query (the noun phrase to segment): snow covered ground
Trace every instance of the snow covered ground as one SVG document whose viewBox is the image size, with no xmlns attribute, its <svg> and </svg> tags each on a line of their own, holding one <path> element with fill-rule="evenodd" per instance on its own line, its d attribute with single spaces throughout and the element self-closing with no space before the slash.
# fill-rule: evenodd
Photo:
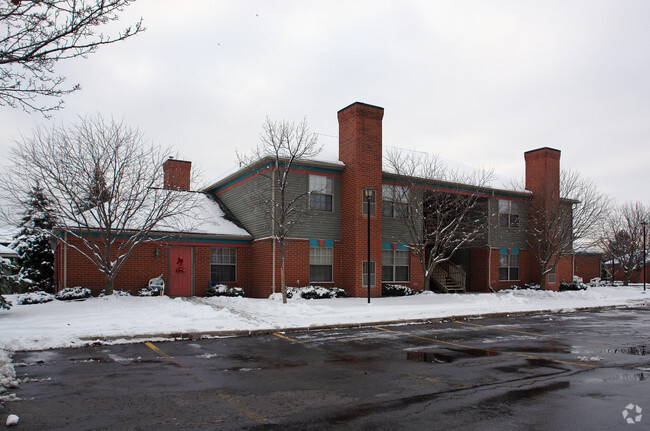
<svg viewBox="0 0 650 431">
<path fill-rule="evenodd" d="M 347 298 L 310 300 L 296 299 L 284 304 L 280 300 L 220 297 L 204 298 L 135 297 L 118 296 L 91 298 L 84 301 L 53 301 L 45 304 L 25 305 L 14 305 L 11 310 L 0 310 L 0 349 L 12 351 L 82 346 L 100 340 L 110 343 L 141 342 L 143 338 L 174 338 L 175 334 L 185 333 L 214 335 L 240 331 L 277 330 L 328 325 L 352 325 L 379 322 L 542 310 L 567 311 L 585 307 L 650 304 L 650 292 L 643 294 L 641 285 L 626 287 L 592 287 L 585 291 L 561 292 L 523 290 L 484 294 L 422 294 L 408 297 L 372 298 L 370 305 L 365 298 Z M 15 303 L 15 295 L 6 295 L 7 299 Z"/>
<path fill-rule="evenodd" d="M 436 294 L 430 293 L 404 297 L 372 298 L 370 305 L 365 298 L 349 298 L 310 300 L 296 299 L 283 304 L 281 300 L 219 297 L 202 298 L 136 297 L 119 296 L 92 298 L 82 301 L 53 301 L 45 304 L 25 305 L 15 305 L 9 310 L 0 310 L 0 401 L 2 398 L 2 386 L 10 387 L 15 381 L 10 359 L 11 351 L 74 347 L 90 344 L 99 340 L 113 344 L 154 340 L 173 339 L 181 334 L 224 335 L 241 331 L 277 331 L 285 329 L 333 325 L 353 325 L 500 313 L 539 311 L 568 311 L 589 307 L 650 305 L 650 291 L 644 295 L 642 286 L 636 285 L 628 287 L 592 287 L 585 291 L 561 292 L 523 290 L 483 294 Z M 8 300 L 16 304 L 16 295 L 5 295 Z"/>
</svg>

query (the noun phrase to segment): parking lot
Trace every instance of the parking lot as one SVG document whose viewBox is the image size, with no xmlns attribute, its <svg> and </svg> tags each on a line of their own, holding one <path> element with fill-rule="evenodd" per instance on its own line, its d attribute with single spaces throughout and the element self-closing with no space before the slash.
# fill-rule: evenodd
<svg viewBox="0 0 650 431">
<path fill-rule="evenodd" d="M 504 317 L 463 321 L 452 320 L 420 325 L 370 327 L 321 331 L 275 333 L 262 336 L 223 338 L 173 342 L 157 342 L 18 353 L 14 355 L 17 377 L 23 380 L 16 393 L 18 400 L 7 402 L 2 414 L 19 414 L 22 429 L 105 430 L 228 429 L 416 429 L 507 429 L 511 430 L 592 429 L 628 429 L 631 419 L 635 429 L 650 429 L 650 359 L 647 333 L 650 329 L 650 313 L 644 308 L 591 312 Z M 637 409 L 646 410 L 641 418 Z"/>
</svg>

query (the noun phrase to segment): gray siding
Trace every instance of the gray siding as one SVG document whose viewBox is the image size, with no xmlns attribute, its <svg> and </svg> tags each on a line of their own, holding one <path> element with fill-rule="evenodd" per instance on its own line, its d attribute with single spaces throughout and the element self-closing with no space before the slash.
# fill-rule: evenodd
<svg viewBox="0 0 650 431">
<path fill-rule="evenodd" d="M 251 234 L 255 238 L 260 238 L 270 236 L 271 232 L 270 225 L 270 217 L 268 213 L 268 204 L 264 202 L 267 198 L 269 201 L 271 196 L 270 189 L 271 179 L 263 176 L 257 176 L 248 181 L 241 183 L 217 196 L 221 200 L 237 219 Z"/>
<path fill-rule="evenodd" d="M 489 205 L 489 245 L 493 248 L 511 248 L 528 249 L 527 240 L 527 226 L 528 212 L 526 201 L 517 200 L 519 211 L 519 227 L 500 227 L 498 217 L 498 199 L 494 198 L 490 198 L 488 203 Z"/>
<path fill-rule="evenodd" d="M 340 178 L 332 177 L 333 195 L 332 212 L 312 210 L 308 210 L 301 219 L 299 223 L 294 227 L 289 236 L 295 238 L 315 239 L 340 240 L 340 208 L 341 204 L 340 195 Z M 302 200 L 304 207 L 308 206 L 309 180 L 309 174 L 293 174 L 295 178 L 292 182 L 292 196 L 297 196 L 302 193 Z"/>
<path fill-rule="evenodd" d="M 388 217 L 382 216 L 382 243 L 391 243 L 410 244 L 414 242 L 407 226 L 410 221 L 407 219 L 396 217 Z M 416 202 L 421 202 L 423 193 L 422 190 L 411 188 L 409 191 L 409 195 L 412 199 L 411 206 Z M 421 220 L 417 220 L 418 224 L 421 230 Z M 379 211 L 383 210 L 381 205 L 378 208 Z"/>
<path fill-rule="evenodd" d="M 340 178 L 333 178 L 333 211 L 329 212 L 308 210 L 309 174 L 291 172 L 289 176 L 285 193 L 285 201 L 291 203 L 294 199 L 303 213 L 287 235 L 290 238 L 340 240 Z M 271 179 L 266 176 L 256 176 L 250 180 L 239 184 L 232 188 L 218 195 L 221 200 L 254 238 L 262 238 L 271 236 L 271 219 L 270 215 L 271 201 Z M 276 202 L 280 202 L 280 191 L 276 187 Z"/>
</svg>

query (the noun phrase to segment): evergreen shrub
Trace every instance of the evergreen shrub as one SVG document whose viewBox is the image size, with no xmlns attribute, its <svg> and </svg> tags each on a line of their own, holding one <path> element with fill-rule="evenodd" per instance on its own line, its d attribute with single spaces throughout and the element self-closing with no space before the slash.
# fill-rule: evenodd
<svg viewBox="0 0 650 431">
<path fill-rule="evenodd" d="M 207 288 L 206 292 L 206 296 L 211 297 L 219 296 L 236 297 L 244 297 L 244 290 L 239 287 L 231 287 L 221 284 L 217 284 L 215 285 L 211 285 Z"/>
<path fill-rule="evenodd" d="M 389 284 L 382 284 L 382 296 L 387 297 L 408 296 L 416 294 L 417 292 L 409 287 L 401 285 Z"/>
<path fill-rule="evenodd" d="M 55 298 L 58 300 L 79 300 L 86 299 L 92 296 L 91 289 L 85 288 L 79 286 L 71 288 L 69 287 L 63 289 L 57 293 L 56 292 Z"/>
<path fill-rule="evenodd" d="M 38 304 L 50 302 L 55 299 L 55 295 L 42 291 L 35 291 L 27 293 L 18 296 L 17 301 L 16 301 L 18 305 L 25 305 Z"/>
</svg>

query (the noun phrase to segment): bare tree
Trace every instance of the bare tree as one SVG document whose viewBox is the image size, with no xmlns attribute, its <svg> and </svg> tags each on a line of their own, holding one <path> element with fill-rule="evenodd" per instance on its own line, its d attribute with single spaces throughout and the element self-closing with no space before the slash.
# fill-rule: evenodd
<svg viewBox="0 0 650 431">
<path fill-rule="evenodd" d="M 603 228 L 601 240 L 601 244 L 609 257 L 619 264 L 624 276 L 624 285 L 628 285 L 632 274 L 639 271 L 643 268 L 643 229 L 642 222 L 647 222 L 650 217 L 650 209 L 639 202 L 630 202 L 616 208 L 607 218 L 603 224 Z"/>
<path fill-rule="evenodd" d="M 559 193 L 550 193 L 540 192 L 548 199 L 531 199 L 528 206 L 528 237 L 527 242 L 540 269 L 540 288 L 546 289 L 548 274 L 554 272 L 559 261 L 563 257 L 573 255 L 577 247 L 589 248 L 598 242 L 598 230 L 611 205 L 610 200 L 607 196 L 599 191 L 597 186 L 590 179 L 582 177 L 578 172 L 562 170 L 560 174 Z"/>
<path fill-rule="evenodd" d="M 305 194 L 290 196 L 287 190 L 291 180 L 290 175 L 295 161 L 314 157 L 319 154 L 322 148 L 318 143 L 317 134 L 310 132 L 306 120 L 299 123 L 283 121 L 272 121 L 267 117 L 260 135 L 260 144 L 255 148 L 250 156 L 238 155 L 239 163 L 249 165 L 256 161 L 271 156 L 273 165 L 269 176 L 271 184 L 271 200 L 266 196 L 262 196 L 262 204 L 268 206 L 271 220 L 273 248 L 277 240 L 280 250 L 281 290 L 284 304 L 286 302 L 285 262 L 286 258 L 286 241 L 292 229 L 296 226 L 307 211 L 307 207 L 304 203 Z M 273 268 L 275 268 L 275 251 L 273 257 Z"/>
<path fill-rule="evenodd" d="M 162 165 L 169 152 L 149 143 L 137 129 L 131 129 L 122 122 L 106 121 L 99 116 L 82 118 L 72 127 L 54 127 L 50 130 L 38 129 L 29 137 L 23 137 L 12 150 L 10 171 L 1 179 L 4 190 L 11 193 L 11 201 L 16 205 L 23 205 L 30 184 L 37 182 L 49 200 L 57 216 L 57 239 L 78 251 L 96 266 L 105 278 L 105 294 L 112 294 L 115 276 L 137 246 L 147 240 L 151 231 L 162 224 L 168 225 L 179 222 L 186 213 L 194 208 L 196 194 L 163 189 Z"/>
<path fill-rule="evenodd" d="M 399 182 L 407 185 L 392 188 L 394 194 L 390 198 L 401 208 L 396 216 L 402 219 L 407 230 L 411 247 L 418 258 L 424 274 L 425 290 L 429 290 L 431 278 L 437 266 L 448 261 L 461 248 L 480 238 L 485 232 L 487 224 L 487 213 L 482 209 L 479 194 L 480 189 L 489 185 L 493 178 L 492 171 L 481 170 L 470 173 L 464 173 L 447 168 L 437 156 L 394 149 L 390 149 L 386 152 L 385 161 L 388 170 L 399 176 Z"/>
<path fill-rule="evenodd" d="M 145 30 L 141 20 L 112 36 L 101 33 L 98 28 L 110 22 L 118 20 L 121 13 L 133 0 L 11 0 L 1 0 L 0 5 L 0 76 L 0 104 L 15 108 L 19 107 L 28 112 L 40 112 L 44 114 L 61 108 L 63 104 L 62 97 L 79 89 L 79 85 L 64 86 L 65 77 L 55 74 L 55 67 L 59 61 L 79 57 L 85 57 L 101 46 L 124 40 Z M 54 103 L 42 103 L 38 100 L 42 97 L 53 98 Z"/>
</svg>

